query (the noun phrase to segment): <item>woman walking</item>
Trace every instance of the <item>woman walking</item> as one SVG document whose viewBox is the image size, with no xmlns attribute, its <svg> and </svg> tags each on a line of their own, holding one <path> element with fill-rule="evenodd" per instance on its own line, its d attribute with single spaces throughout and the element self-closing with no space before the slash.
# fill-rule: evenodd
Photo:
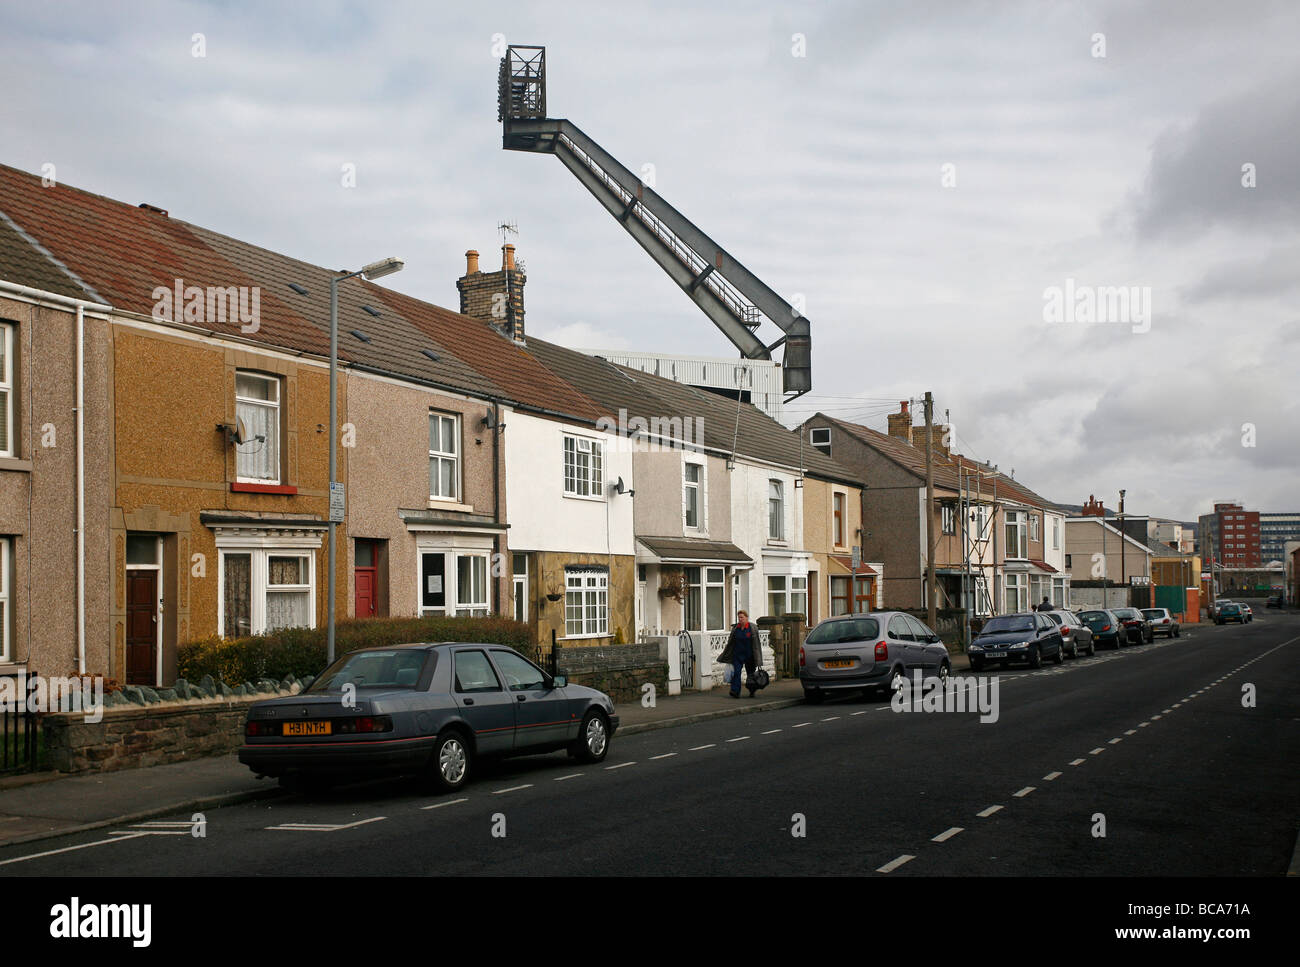
<svg viewBox="0 0 1300 967">
<path fill-rule="evenodd" d="M 752 699 L 758 687 L 755 677 L 756 666 L 761 665 L 761 644 L 756 629 L 750 624 L 747 613 L 743 610 L 738 612 L 736 625 L 732 628 L 727 644 L 719 658 L 720 663 L 732 665 L 733 674 L 729 694 L 732 698 L 739 698 L 741 685 L 741 668 L 747 672 L 745 684 Z"/>
</svg>

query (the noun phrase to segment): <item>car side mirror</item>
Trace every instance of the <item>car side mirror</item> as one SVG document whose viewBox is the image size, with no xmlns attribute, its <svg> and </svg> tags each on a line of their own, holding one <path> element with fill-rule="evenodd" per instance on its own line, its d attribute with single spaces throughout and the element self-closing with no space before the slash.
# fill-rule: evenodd
<svg viewBox="0 0 1300 967">
<path fill-rule="evenodd" d="M 561 688 L 567 686 L 567 676 L 563 675 L 555 675 L 552 680 L 552 688 Z"/>
</svg>

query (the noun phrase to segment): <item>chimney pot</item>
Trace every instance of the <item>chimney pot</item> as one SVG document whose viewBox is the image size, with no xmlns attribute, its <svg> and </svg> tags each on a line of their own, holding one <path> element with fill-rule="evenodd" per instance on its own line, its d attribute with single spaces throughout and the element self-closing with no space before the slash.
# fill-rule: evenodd
<svg viewBox="0 0 1300 967">
<path fill-rule="evenodd" d="M 467 275 L 477 274 L 480 271 L 478 262 L 479 258 L 479 253 L 474 250 L 469 250 L 465 253 L 467 260 Z"/>
<path fill-rule="evenodd" d="M 516 267 L 515 262 L 515 245 L 506 243 L 503 247 L 503 270 L 510 271 L 515 271 Z"/>
</svg>

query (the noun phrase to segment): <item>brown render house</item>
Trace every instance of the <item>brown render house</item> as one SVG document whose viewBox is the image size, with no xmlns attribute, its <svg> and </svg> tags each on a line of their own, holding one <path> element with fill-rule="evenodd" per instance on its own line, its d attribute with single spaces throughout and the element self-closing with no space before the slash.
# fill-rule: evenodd
<svg viewBox="0 0 1300 967">
<path fill-rule="evenodd" d="M 20 667 L 55 675 L 79 668 L 126 682 L 163 683 L 175 678 L 176 647 L 187 640 L 324 622 L 328 504 L 328 303 L 331 272 L 182 222 L 157 208 L 129 206 L 0 165 L 0 333 L 5 339 L 0 386 L 10 438 L 0 450 L 0 609 L 5 634 L 0 673 Z M 511 613 L 512 591 L 502 450 L 501 415 L 512 410 L 593 427 L 599 413 L 592 402 L 483 323 L 354 279 L 340 285 L 339 478 L 348 485 L 348 522 L 339 532 L 337 614 Z M 76 408 L 78 316 L 84 330 L 83 409 Z M 83 476 L 84 528 L 76 528 L 79 480 Z"/>
</svg>

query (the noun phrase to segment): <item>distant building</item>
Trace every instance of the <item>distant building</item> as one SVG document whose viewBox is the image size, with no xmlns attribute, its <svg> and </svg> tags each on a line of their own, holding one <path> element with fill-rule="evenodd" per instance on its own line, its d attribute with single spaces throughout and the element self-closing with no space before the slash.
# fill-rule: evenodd
<svg viewBox="0 0 1300 967">
<path fill-rule="evenodd" d="M 783 417 L 783 381 L 781 364 L 775 361 L 708 357 L 684 356 L 621 350 L 585 349 L 578 351 L 621 365 L 636 369 L 733 399 L 751 403 L 779 423 Z"/>
</svg>

